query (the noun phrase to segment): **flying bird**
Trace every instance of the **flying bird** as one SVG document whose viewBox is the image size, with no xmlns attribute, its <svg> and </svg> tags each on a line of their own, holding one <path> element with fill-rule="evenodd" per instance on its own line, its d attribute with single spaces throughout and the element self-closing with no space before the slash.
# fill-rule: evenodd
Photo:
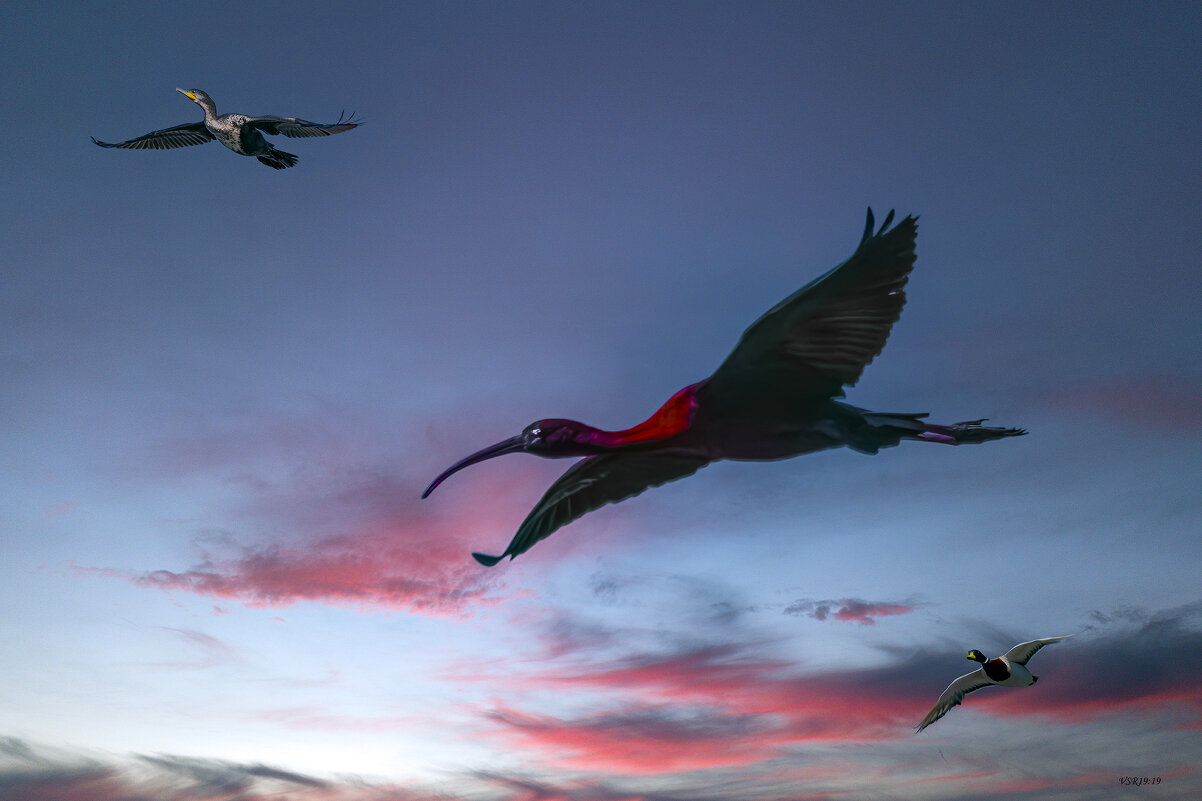
<svg viewBox="0 0 1202 801">
<path fill-rule="evenodd" d="M 877 413 L 837 401 L 881 350 L 905 300 L 904 288 L 915 261 L 916 217 L 908 216 L 891 230 L 892 210 L 874 235 L 874 216 L 869 208 L 863 237 L 852 257 L 777 304 L 748 328 L 727 358 L 709 378 L 679 390 L 647 421 L 623 431 L 606 431 L 569 419 L 543 419 L 528 425 L 522 433 L 466 457 L 439 475 L 422 494 L 424 499 L 449 476 L 470 465 L 508 453 L 525 452 L 548 458 L 584 457 L 557 479 L 525 519 L 502 555 L 472 554 L 482 564 L 490 567 L 506 556 L 512 559 L 563 526 L 605 504 L 624 500 L 652 487 L 688 476 L 715 460 L 776 460 L 842 446 L 868 454 L 909 439 L 955 445 L 1026 434 L 1024 429 L 985 427 L 980 420 L 944 425 L 923 422 L 926 413 Z"/>
<path fill-rule="evenodd" d="M 994 686 L 1020 687 L 1034 685 L 1039 677 L 1031 673 L 1026 666 L 1029 659 L 1043 647 L 1073 635 L 1065 635 L 1057 637 L 1044 638 L 1018 644 L 1002 656 L 987 660 L 981 651 L 975 649 L 969 652 L 967 659 L 981 663 L 981 668 L 958 678 L 950 684 L 916 729 L 916 734 L 942 717 L 955 706 L 960 704 L 966 694 L 985 687 Z"/>
<path fill-rule="evenodd" d="M 204 120 L 155 131 L 133 139 L 118 143 L 103 142 L 91 137 L 95 144 L 108 148 L 143 149 L 170 149 L 206 143 L 215 139 L 236 153 L 255 157 L 262 163 L 275 169 L 283 169 L 296 165 L 298 156 L 277 149 L 264 138 L 264 134 L 281 135 L 292 138 L 326 136 L 350 130 L 362 124 L 362 120 L 355 120 L 341 116 L 334 124 L 320 124 L 292 117 L 265 116 L 253 117 L 235 113 L 217 115 L 215 103 L 204 91 L 176 89 L 204 109 Z"/>
</svg>

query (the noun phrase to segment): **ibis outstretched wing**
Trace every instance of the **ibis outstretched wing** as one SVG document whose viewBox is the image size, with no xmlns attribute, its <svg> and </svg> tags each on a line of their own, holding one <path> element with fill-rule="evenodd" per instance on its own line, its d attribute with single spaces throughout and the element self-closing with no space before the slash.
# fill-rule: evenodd
<svg viewBox="0 0 1202 801">
<path fill-rule="evenodd" d="M 700 455 L 668 452 L 648 453 L 626 451 L 592 456 L 575 463 L 553 484 L 523 522 L 503 554 L 498 557 L 474 552 L 473 557 L 482 564 L 490 567 L 507 556 L 512 559 L 565 525 L 606 504 L 618 502 L 638 494 L 649 488 L 688 476 L 708 464 L 710 460 Z"/>
<path fill-rule="evenodd" d="M 806 285 L 768 311 L 745 331 L 735 348 L 710 379 L 711 391 L 728 382 L 732 392 L 741 382 L 740 374 L 782 371 L 792 385 L 812 389 L 814 397 L 841 396 L 843 386 L 856 384 L 864 368 L 881 352 L 894 322 L 898 319 L 905 301 L 904 288 L 915 261 L 917 219 L 909 215 L 891 230 L 892 210 L 874 235 L 874 216 L 869 208 L 864 236 L 854 254 L 845 262 Z"/>
</svg>

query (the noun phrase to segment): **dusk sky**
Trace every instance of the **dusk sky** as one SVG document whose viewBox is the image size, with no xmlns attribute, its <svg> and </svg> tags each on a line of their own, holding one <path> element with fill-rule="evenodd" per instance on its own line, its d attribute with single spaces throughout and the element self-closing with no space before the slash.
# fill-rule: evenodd
<svg viewBox="0 0 1202 801">
<path fill-rule="evenodd" d="M 1191 3 L 28 3 L 0 3 L 3 140 L 0 174 L 0 801 L 793 801 L 801 799 L 1164 799 L 1202 796 L 1202 366 L 1202 47 L 1202 5 Z M 724 462 L 578 520 L 518 558 L 486 570 L 469 553 L 501 553 L 529 509 L 572 462 L 511 455 L 463 470 L 422 501 L 423 487 L 457 459 L 552 416 L 619 430 L 643 421 L 679 388 L 710 375 L 757 316 L 855 250 L 867 209 L 919 215 L 917 258 L 900 321 L 847 400 L 860 407 L 1029 428 L 1029 436 L 958 448 L 909 441 L 872 457 L 841 449 L 773 463 Z M 202 117 L 176 87 L 208 91 L 219 110 L 333 122 L 344 108 L 367 122 L 329 139 L 272 139 L 300 163 L 278 172 L 214 143 L 164 152 L 96 148 Z M 992 657 L 1025 640 L 1072 634 L 1031 659 L 1036 687 L 980 690 L 920 735 L 913 730 L 976 647 Z"/>
</svg>

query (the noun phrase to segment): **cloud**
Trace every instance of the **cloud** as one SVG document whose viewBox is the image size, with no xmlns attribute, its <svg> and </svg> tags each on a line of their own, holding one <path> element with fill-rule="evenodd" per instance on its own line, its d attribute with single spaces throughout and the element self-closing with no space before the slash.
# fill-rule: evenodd
<svg viewBox="0 0 1202 801">
<path fill-rule="evenodd" d="M 848 797 L 1009 799 L 1031 794 L 1070 801 L 1092 798 L 1149 753 L 1172 753 L 1157 768 L 1184 795 L 1197 788 L 1194 741 L 1202 716 L 1202 686 L 1192 669 L 1202 658 L 1202 601 L 1166 610 L 1093 610 L 1079 636 L 1041 651 L 1031 665 L 1044 677 L 1038 685 L 1020 690 L 983 690 L 922 736 L 911 728 L 965 663 L 958 647 L 884 647 L 885 664 L 859 669 L 807 670 L 798 658 L 773 658 L 765 641 L 739 640 L 739 631 L 721 627 L 722 642 L 664 643 L 613 655 L 614 648 L 630 648 L 626 631 L 589 623 L 576 624 L 561 611 L 536 638 L 534 651 L 499 675 L 481 670 L 452 677 L 463 684 L 494 682 L 498 699 L 475 707 L 479 717 L 471 738 L 501 742 L 521 772 L 478 771 L 464 765 L 437 788 L 405 787 L 299 773 L 273 766 L 168 755 L 132 756 L 122 759 L 50 752 L 11 738 L 0 741 L 0 801 L 228 801 L 271 797 L 287 801 L 449 801 L 471 798 L 486 801 L 770 801 Z M 286 726 L 361 727 L 370 721 L 334 721 L 315 710 L 291 709 L 277 719 Z M 987 755 L 962 739 L 973 719 L 992 743 Z M 218 646 L 189 629 L 173 632 L 203 649 Z M 373 721 L 383 733 L 409 723 L 391 717 Z M 1127 742 L 1127 731 L 1138 733 L 1138 744 Z M 1032 745 L 1032 730 L 1047 734 Z M 1124 715 L 1121 725 L 1105 719 Z"/>
<path fill-rule="evenodd" d="M 212 636 L 196 630 L 170 627 L 153 627 L 159 630 L 169 632 L 187 643 L 195 652 L 195 657 L 189 660 L 158 663 L 162 667 L 196 668 L 205 668 L 238 660 L 240 658 L 236 651 L 223 641 Z"/>
<path fill-rule="evenodd" d="M 0 738 L 0 801 L 250 801 L 268 798 L 285 801 L 447 801 L 448 796 L 438 791 L 406 788 L 390 784 L 374 784 L 355 778 L 323 778 L 256 763 L 245 763 L 171 755 L 132 755 L 123 759 L 93 756 L 33 745 L 19 738 Z"/>
<path fill-rule="evenodd" d="M 1155 715 L 1160 720 L 1180 728 L 1202 730 L 1202 682 L 1194 666 L 1202 662 L 1202 601 L 1154 612 L 1128 607 L 1107 612 L 1095 610 L 1088 615 L 1092 621 L 1080 635 L 1053 648 L 1045 648 L 1030 664 L 1036 674 L 1042 673 L 1037 663 L 1055 657 L 1055 693 L 1006 693 L 1005 697 L 981 699 L 981 705 L 992 713 L 1005 715 L 1044 714 L 1068 723 L 1116 714 Z"/>
<path fill-rule="evenodd" d="M 766 723 L 753 717 L 718 713 L 711 709 L 672 707 L 656 708 L 632 706 L 625 709 L 572 719 L 526 713 L 503 707 L 492 712 L 490 718 L 502 726 L 504 740 L 517 743 L 528 752 L 541 752 L 549 763 L 602 773 L 657 774 L 745 764 L 772 757 L 771 746 L 763 743 L 768 735 Z"/>
<path fill-rule="evenodd" d="M 874 679 L 873 672 L 802 674 L 789 662 L 760 658 L 757 644 L 696 646 L 671 653 L 644 654 L 505 678 L 510 696 L 549 693 L 549 697 L 588 697 L 599 707 L 573 715 L 520 709 L 509 703 L 496 703 L 485 715 L 495 726 L 488 734 L 531 761 L 605 774 L 658 775 L 769 762 L 784 756 L 803 743 L 880 742 L 903 726 L 907 732 L 923 701 L 912 691 L 893 691 Z"/>
<path fill-rule="evenodd" d="M 335 714 L 318 707 L 291 707 L 274 709 L 255 713 L 255 718 L 273 722 L 288 730 L 313 729 L 326 732 L 347 731 L 363 732 L 372 731 L 383 733 L 411 730 L 422 726 L 433 727 L 436 722 L 404 715 L 380 716 L 371 716 Z"/>
<path fill-rule="evenodd" d="M 1194 431 L 1202 427 L 1202 419 L 1197 415 L 1198 398 L 1202 393 L 1202 389 L 1197 380 L 1186 376 L 1163 374 L 1080 382 L 1059 387 L 1047 399 L 1049 404 L 1059 408 L 1067 408 L 1077 412 L 1086 411 L 1131 424 L 1163 429 L 1171 432 Z"/>
<path fill-rule="evenodd" d="M 1039 792 L 1039 797 L 1059 801 L 1087 801 L 1115 784 L 1115 768 L 1074 772 L 1062 759 L 1081 745 L 1060 740 L 1048 744 L 1048 749 L 1069 748 L 1046 758 L 1023 759 L 1021 768 L 980 767 L 978 758 L 929 761 L 916 755 L 912 747 L 888 744 L 872 750 L 814 751 L 757 766 L 720 767 L 673 777 L 594 775 L 564 770 L 561 765 L 540 773 L 534 765 L 512 775 L 496 770 L 464 770 L 447 776 L 436 785 L 371 781 L 355 776 L 322 777 L 254 762 L 240 762 L 173 755 L 90 756 L 76 751 L 40 747 L 16 738 L 0 738 L 0 801 L 306 801 L 699 801 L 828 801 L 848 797 L 956 799 L 1013 799 Z M 1187 797 L 1198 786 L 1191 768 L 1183 767 L 1162 773 L 1165 784 Z M 1007 757 L 1016 757 L 1005 738 L 990 743 Z"/>
<path fill-rule="evenodd" d="M 400 524 L 395 528 L 326 537 L 314 542 L 289 546 L 276 544 L 239 547 L 233 555 L 205 552 L 201 564 L 183 571 L 161 569 L 143 573 L 97 571 L 107 575 L 119 575 L 143 586 L 164 590 L 188 592 L 256 607 L 279 607 L 306 601 L 401 610 L 433 615 L 461 615 L 473 604 L 486 602 L 488 586 L 480 570 L 466 559 L 467 550 L 437 543 L 436 533 L 430 528 L 416 530 Z"/>
<path fill-rule="evenodd" d="M 863 625 L 874 625 L 878 617 L 906 614 L 917 610 L 917 604 L 910 602 L 877 602 L 851 598 L 847 598 L 840 600 L 823 600 L 799 599 L 784 609 L 784 614 L 808 616 L 820 621 L 824 621 L 831 617 L 842 622 L 858 622 Z"/>
<path fill-rule="evenodd" d="M 228 533 L 202 534 L 193 541 L 201 555 L 197 564 L 182 570 L 163 568 L 145 571 L 73 566 L 80 573 L 125 579 L 142 586 L 166 591 L 194 593 L 215 600 L 240 602 L 253 607 L 278 607 L 307 602 L 401 611 L 438 616 L 462 616 L 478 606 L 498 602 L 502 574 L 485 571 L 469 557 L 486 532 L 505 531 L 505 513 L 513 504 L 496 485 L 476 492 L 450 510 L 418 500 L 420 490 L 367 470 L 317 488 L 307 482 L 257 498 L 246 515 L 248 531 L 265 528 L 293 532 L 270 542 L 244 544 Z"/>
<path fill-rule="evenodd" d="M 530 764 L 558 766 L 605 775 L 659 776 L 739 766 L 759 769 L 812 748 L 910 743 L 914 727 L 950 681 L 970 669 L 960 648 L 883 648 L 888 663 L 866 668 L 814 671 L 791 659 L 769 657 L 764 642 L 737 641 L 738 632 L 724 631 L 725 643 L 657 644 L 614 657 L 612 649 L 637 637 L 583 623 L 578 634 L 572 621 L 561 615 L 544 632 L 544 661 L 529 662 L 542 667 L 524 673 L 516 667 L 505 674 L 503 700 L 481 708 L 481 715 L 493 726 L 485 733 Z M 1076 727 L 1112 715 L 1136 716 L 1181 730 L 1202 729 L 1202 686 L 1192 667 L 1202 659 L 1202 635 L 1197 626 L 1202 602 L 1156 613 L 1131 609 L 1089 615 L 1102 625 L 1040 652 L 1031 666 L 1045 677 L 1037 686 L 1016 690 L 985 689 L 968 697 L 963 708 L 980 715 Z M 455 677 L 462 682 L 488 682 L 496 677 L 466 672 Z M 563 699 L 575 699 L 577 708 L 564 710 Z M 1017 641 L 1004 634 L 1001 650 Z M 858 612 L 848 603 L 850 620 Z"/>
<path fill-rule="evenodd" d="M 253 791 L 257 793 L 294 793 L 305 790 L 326 790 L 330 784 L 323 780 L 258 764 L 237 764 L 221 761 L 163 755 L 138 755 L 136 759 L 140 767 L 153 777 L 151 783 L 169 792 L 173 791 L 186 798 L 191 795 L 244 796 Z"/>
</svg>

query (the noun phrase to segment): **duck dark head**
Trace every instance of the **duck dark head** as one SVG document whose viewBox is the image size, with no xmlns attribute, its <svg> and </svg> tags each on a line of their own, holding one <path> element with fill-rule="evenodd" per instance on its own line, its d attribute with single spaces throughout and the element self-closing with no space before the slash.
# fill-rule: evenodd
<svg viewBox="0 0 1202 801">
<path fill-rule="evenodd" d="M 968 653 L 967 659 L 978 662 L 983 663 L 987 662 L 987 658 L 980 650 L 973 649 Z"/>
<path fill-rule="evenodd" d="M 449 476 L 468 466 L 502 455 L 519 452 L 529 453 L 547 458 L 556 458 L 595 455 L 603 450 L 599 430 L 573 420 L 561 419 L 545 419 L 529 424 L 520 435 L 504 440 L 470 455 L 451 466 L 436 478 L 422 494 L 422 498 L 426 497 Z"/>
</svg>

